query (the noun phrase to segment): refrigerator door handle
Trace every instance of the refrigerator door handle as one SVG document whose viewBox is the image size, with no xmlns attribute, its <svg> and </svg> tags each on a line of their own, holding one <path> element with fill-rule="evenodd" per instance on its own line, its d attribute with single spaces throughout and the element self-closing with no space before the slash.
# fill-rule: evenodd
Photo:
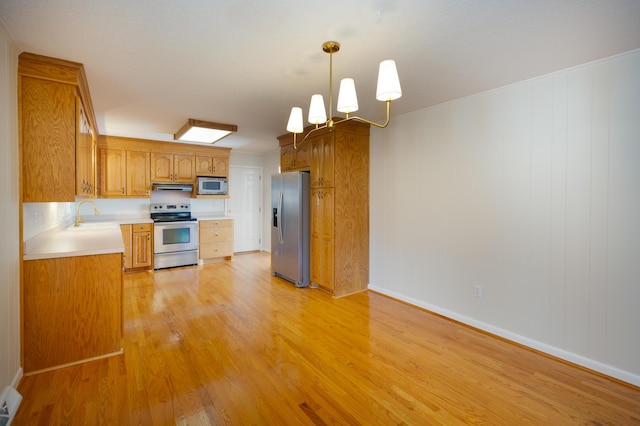
<svg viewBox="0 0 640 426">
<path fill-rule="evenodd" d="M 283 207 L 283 190 L 280 190 L 279 192 L 278 211 L 281 216 L 283 214 L 282 205 Z M 280 224 L 278 227 L 278 232 L 280 244 L 284 244 L 283 235 L 283 231 L 282 226 L 284 222 L 283 223 L 282 217 L 280 217 Z"/>
</svg>

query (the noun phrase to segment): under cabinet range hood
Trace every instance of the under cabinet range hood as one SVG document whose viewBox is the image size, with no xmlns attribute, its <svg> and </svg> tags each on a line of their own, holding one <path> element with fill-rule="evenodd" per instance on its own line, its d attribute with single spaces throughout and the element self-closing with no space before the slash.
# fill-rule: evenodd
<svg viewBox="0 0 640 426">
<path fill-rule="evenodd" d="M 193 191 L 194 184 L 180 183 L 152 183 L 152 191 L 182 191 L 189 192 Z"/>
</svg>

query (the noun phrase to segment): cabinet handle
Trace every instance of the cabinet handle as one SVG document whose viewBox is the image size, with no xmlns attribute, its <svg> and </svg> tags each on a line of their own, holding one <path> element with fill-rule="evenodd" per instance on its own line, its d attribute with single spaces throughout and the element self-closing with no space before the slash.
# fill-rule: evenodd
<svg viewBox="0 0 640 426">
<path fill-rule="evenodd" d="M 122 193 L 124 196 L 125 192 L 125 187 L 122 187 Z"/>
</svg>

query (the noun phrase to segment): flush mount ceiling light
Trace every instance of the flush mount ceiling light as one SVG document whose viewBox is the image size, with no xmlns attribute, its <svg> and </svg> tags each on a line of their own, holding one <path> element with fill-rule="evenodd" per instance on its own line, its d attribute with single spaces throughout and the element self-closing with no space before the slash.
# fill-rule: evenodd
<svg viewBox="0 0 640 426">
<path fill-rule="evenodd" d="M 381 128 L 387 127 L 390 120 L 390 102 L 401 97 L 402 93 L 394 59 L 380 62 L 377 86 L 376 99 L 380 101 L 386 102 L 386 121 L 380 124 L 349 114 L 358 110 L 358 103 L 353 79 L 349 78 L 342 79 L 338 95 L 337 110 L 345 114 L 345 118 L 334 121 L 332 113 L 332 95 L 333 91 L 332 64 L 332 55 L 339 51 L 340 43 L 333 41 L 323 43 L 322 48 L 324 52 L 329 53 L 330 57 L 329 84 L 329 118 L 327 118 L 323 97 L 319 94 L 314 94 L 311 99 L 308 122 L 315 125 L 305 136 L 300 143 L 304 142 L 314 131 L 327 128 L 331 131 L 335 125 L 351 120 L 357 120 Z M 292 107 L 286 130 L 294 134 L 294 150 L 298 147 L 296 135 L 304 131 L 302 113 L 302 109 L 298 107 Z"/>
<path fill-rule="evenodd" d="M 237 126 L 235 125 L 225 124 L 192 119 L 188 119 L 187 123 L 183 126 L 182 126 L 178 132 L 174 134 L 174 140 L 189 142 L 214 143 L 232 133 L 237 131 Z"/>
</svg>

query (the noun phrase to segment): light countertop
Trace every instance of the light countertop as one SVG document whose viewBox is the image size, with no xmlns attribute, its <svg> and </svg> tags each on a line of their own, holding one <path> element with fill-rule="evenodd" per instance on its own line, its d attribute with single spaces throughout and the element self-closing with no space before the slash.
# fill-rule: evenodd
<svg viewBox="0 0 640 426">
<path fill-rule="evenodd" d="M 25 244 L 24 260 L 30 260 L 77 256 L 114 253 L 124 253 L 124 245 L 120 228 L 120 224 L 145 223 L 154 223 L 149 217 L 110 217 L 106 215 L 100 216 L 101 221 L 92 221 L 92 216 L 82 217 L 87 220 L 76 227 L 72 224 L 54 232 L 49 233 L 43 238 L 38 238 L 36 243 Z M 233 219 L 233 217 L 220 214 L 198 213 L 192 215 L 199 220 L 216 220 Z"/>
<path fill-rule="evenodd" d="M 93 222 L 91 223 L 81 224 L 80 227 L 69 226 L 54 233 L 47 239 L 28 252 L 24 254 L 24 260 L 31 260 L 78 256 L 115 253 L 124 253 L 124 245 L 119 225 L 114 222 Z"/>
<path fill-rule="evenodd" d="M 192 213 L 192 216 L 198 219 L 199 220 L 219 220 L 232 219 L 234 218 L 230 216 L 226 216 L 222 214 L 197 213 Z"/>
</svg>

